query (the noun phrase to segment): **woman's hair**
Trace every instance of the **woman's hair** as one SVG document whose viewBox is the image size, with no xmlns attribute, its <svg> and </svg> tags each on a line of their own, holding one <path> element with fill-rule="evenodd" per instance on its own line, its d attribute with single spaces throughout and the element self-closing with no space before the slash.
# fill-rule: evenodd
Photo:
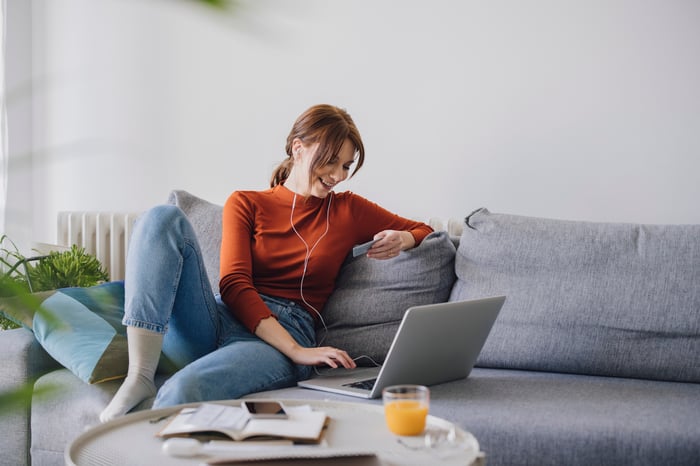
<svg viewBox="0 0 700 466">
<path fill-rule="evenodd" d="M 357 156 L 355 167 L 351 175 L 352 176 L 359 170 L 363 163 L 365 154 L 364 147 L 360 134 L 353 120 L 345 110 L 331 105 L 322 104 L 311 107 L 299 116 L 295 122 L 288 136 L 286 146 L 286 152 L 288 156 L 274 171 L 270 183 L 271 187 L 283 183 L 289 176 L 294 160 L 292 156 L 292 143 L 297 137 L 305 144 L 319 143 L 319 146 L 310 165 L 310 179 L 315 170 L 329 163 L 339 152 L 346 139 L 350 140 L 354 146 Z"/>
</svg>

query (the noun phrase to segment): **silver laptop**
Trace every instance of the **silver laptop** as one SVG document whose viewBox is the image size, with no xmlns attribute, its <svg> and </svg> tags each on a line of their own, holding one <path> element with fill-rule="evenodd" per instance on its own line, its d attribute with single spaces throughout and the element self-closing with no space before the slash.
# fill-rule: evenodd
<svg viewBox="0 0 700 466">
<path fill-rule="evenodd" d="M 467 377 L 471 371 L 505 300 L 505 295 L 488 298 L 415 306 L 408 309 L 405 313 L 382 366 L 378 367 L 349 369 L 325 369 L 311 379 L 298 382 L 300 387 L 325 391 L 365 398 L 380 398 L 383 387 L 399 384 L 418 384 L 427 386 Z"/>
</svg>

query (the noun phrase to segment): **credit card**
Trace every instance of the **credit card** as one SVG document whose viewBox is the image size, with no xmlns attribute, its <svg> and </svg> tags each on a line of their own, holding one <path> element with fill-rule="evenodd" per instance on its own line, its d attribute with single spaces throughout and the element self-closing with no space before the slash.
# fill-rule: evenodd
<svg viewBox="0 0 700 466">
<path fill-rule="evenodd" d="M 377 240 L 373 239 L 365 243 L 360 244 L 353 247 L 352 253 L 353 257 L 358 257 L 358 256 L 366 254 L 367 252 L 371 247 Z"/>
</svg>

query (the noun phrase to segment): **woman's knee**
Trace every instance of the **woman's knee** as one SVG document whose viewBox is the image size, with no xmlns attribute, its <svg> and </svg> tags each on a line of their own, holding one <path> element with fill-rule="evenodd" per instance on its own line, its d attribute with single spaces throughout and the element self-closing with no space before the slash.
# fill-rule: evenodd
<svg viewBox="0 0 700 466">
<path fill-rule="evenodd" d="M 164 237 L 172 237 L 177 239 L 191 236 L 192 234 L 188 219 L 182 210 L 178 206 L 165 204 L 153 207 L 142 214 L 137 220 L 134 226 L 134 237 L 141 237 L 145 239 L 149 238 L 162 241 Z"/>
<path fill-rule="evenodd" d="M 155 400 L 153 404 L 153 408 L 172 406 L 185 403 L 201 401 L 209 401 L 206 396 L 203 389 L 207 384 L 211 384 L 213 382 L 204 380 L 196 374 L 185 370 L 181 370 L 175 374 L 164 383 L 158 391 Z"/>
<path fill-rule="evenodd" d="M 184 212 L 178 207 L 174 205 L 165 204 L 155 206 L 147 210 L 138 218 L 136 224 L 137 226 L 148 225 L 149 230 L 155 229 L 158 230 L 166 229 L 178 224 L 180 219 L 186 218 Z"/>
</svg>

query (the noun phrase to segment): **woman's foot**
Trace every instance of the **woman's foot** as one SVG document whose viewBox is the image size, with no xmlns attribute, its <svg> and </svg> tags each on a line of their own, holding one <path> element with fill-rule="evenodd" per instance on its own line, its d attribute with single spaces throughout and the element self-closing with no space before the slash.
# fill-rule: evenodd
<svg viewBox="0 0 700 466">
<path fill-rule="evenodd" d="M 154 382 L 141 374 L 128 375 L 110 403 L 100 414 L 100 421 L 104 423 L 108 421 L 124 415 L 141 402 L 147 398 L 155 396 L 156 392 L 156 388 Z"/>
<path fill-rule="evenodd" d="M 100 415 L 100 421 L 105 422 L 125 414 L 142 401 L 157 394 L 154 382 L 154 378 L 160 357 L 163 339 L 163 334 L 134 327 L 127 327 L 126 333 L 129 358 L 129 364 L 126 378 L 112 400 Z"/>
</svg>

